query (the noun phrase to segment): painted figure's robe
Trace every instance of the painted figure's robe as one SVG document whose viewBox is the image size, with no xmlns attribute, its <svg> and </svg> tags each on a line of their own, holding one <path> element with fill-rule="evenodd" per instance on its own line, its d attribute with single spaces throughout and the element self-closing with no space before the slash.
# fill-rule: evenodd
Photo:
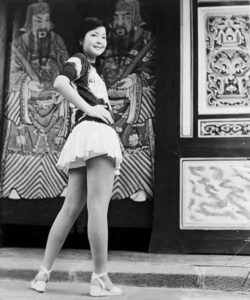
<svg viewBox="0 0 250 300">
<path fill-rule="evenodd" d="M 120 176 L 116 176 L 112 199 L 117 199 L 130 198 L 136 201 L 144 201 L 149 198 L 153 197 L 154 154 L 154 129 L 155 107 L 155 44 L 153 39 L 144 34 L 136 42 L 131 50 L 125 55 L 121 57 L 116 57 L 110 48 L 106 52 L 102 72 L 105 81 L 108 87 L 109 97 L 115 116 L 115 128 L 121 139 L 124 149 L 124 154 Z M 129 78 L 132 84 L 129 88 L 119 89 L 118 81 L 125 78 Z"/>
</svg>

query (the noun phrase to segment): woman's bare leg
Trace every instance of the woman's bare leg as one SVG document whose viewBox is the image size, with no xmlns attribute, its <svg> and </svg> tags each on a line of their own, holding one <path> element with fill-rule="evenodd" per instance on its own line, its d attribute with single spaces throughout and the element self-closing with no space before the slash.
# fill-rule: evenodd
<svg viewBox="0 0 250 300">
<path fill-rule="evenodd" d="M 69 178 L 67 190 L 67 194 L 63 205 L 52 226 L 50 230 L 47 242 L 43 261 L 42 265 L 48 270 L 50 270 L 68 235 L 73 225 L 86 203 L 86 192 L 87 187 L 86 176 L 86 168 L 69 169 Z"/>
<path fill-rule="evenodd" d="M 107 214 L 113 186 L 115 170 L 114 161 L 106 156 L 98 156 L 87 161 L 87 196 L 88 218 L 88 234 L 93 262 L 94 273 L 99 274 L 107 271 L 108 234 Z"/>
</svg>

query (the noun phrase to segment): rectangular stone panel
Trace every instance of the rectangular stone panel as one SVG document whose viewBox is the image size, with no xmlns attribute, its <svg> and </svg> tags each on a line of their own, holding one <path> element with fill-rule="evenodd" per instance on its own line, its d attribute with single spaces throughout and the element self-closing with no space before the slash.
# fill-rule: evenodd
<svg viewBox="0 0 250 300">
<path fill-rule="evenodd" d="M 235 229 L 246 230 L 250 230 L 250 161 L 246 158 L 182 158 L 180 161 L 180 229 L 199 229 L 230 230 Z"/>
</svg>

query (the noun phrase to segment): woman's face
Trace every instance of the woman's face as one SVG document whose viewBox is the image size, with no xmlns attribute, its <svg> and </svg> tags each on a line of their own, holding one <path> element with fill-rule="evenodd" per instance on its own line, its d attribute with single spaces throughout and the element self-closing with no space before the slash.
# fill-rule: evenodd
<svg viewBox="0 0 250 300">
<path fill-rule="evenodd" d="M 100 55 L 105 51 L 107 44 L 107 40 L 106 31 L 105 27 L 101 26 L 87 32 L 84 38 L 82 48 L 83 46 L 83 49 L 91 60 L 95 60 L 96 57 Z"/>
</svg>

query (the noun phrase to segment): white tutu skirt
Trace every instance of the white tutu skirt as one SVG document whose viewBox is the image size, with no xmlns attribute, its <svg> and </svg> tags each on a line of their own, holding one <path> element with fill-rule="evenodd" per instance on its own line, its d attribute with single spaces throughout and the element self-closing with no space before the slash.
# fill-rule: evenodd
<svg viewBox="0 0 250 300">
<path fill-rule="evenodd" d="M 106 155 L 113 158 L 115 162 L 115 172 L 118 176 L 122 158 L 122 154 L 119 139 L 117 134 L 113 128 L 105 124 L 93 121 L 85 120 L 76 125 L 70 133 L 62 150 L 57 163 L 57 167 L 67 172 L 71 168 L 75 168 L 82 167 L 86 165 L 86 161 L 91 158 L 102 155 Z"/>
</svg>

